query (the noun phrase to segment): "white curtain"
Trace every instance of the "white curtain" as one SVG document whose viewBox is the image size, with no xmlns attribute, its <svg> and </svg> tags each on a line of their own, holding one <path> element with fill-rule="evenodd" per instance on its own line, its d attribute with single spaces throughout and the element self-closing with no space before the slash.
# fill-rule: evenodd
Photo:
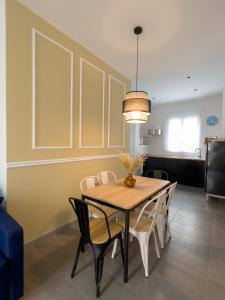
<svg viewBox="0 0 225 300">
<path fill-rule="evenodd" d="M 200 117 L 196 115 L 196 116 L 191 115 L 193 116 L 178 117 L 174 117 L 169 119 L 168 123 L 167 144 L 167 150 L 171 152 L 177 152 L 194 153 L 196 148 L 198 148 L 200 144 Z"/>
</svg>

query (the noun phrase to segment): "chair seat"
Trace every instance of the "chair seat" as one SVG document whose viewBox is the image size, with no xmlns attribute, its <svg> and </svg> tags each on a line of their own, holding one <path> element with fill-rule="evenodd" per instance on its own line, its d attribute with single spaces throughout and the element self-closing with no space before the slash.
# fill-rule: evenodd
<svg viewBox="0 0 225 300">
<path fill-rule="evenodd" d="M 105 205 L 97 205 L 102 209 L 103 209 L 107 216 L 108 217 L 110 217 L 118 212 L 118 211 L 112 208 L 104 206 Z M 92 216 L 95 218 L 104 218 L 104 214 L 99 210 L 93 207 L 91 209 Z M 95 203 L 94 203 L 95 205 L 97 204 Z"/>
<path fill-rule="evenodd" d="M 109 237 L 106 223 L 105 219 L 99 218 L 97 218 L 90 221 L 90 238 L 93 244 L 102 244 L 108 241 Z M 120 233 L 123 229 L 123 228 L 120 224 L 109 221 L 109 228 L 111 236 L 111 238 L 113 238 Z"/>
<path fill-rule="evenodd" d="M 139 232 L 148 232 L 150 228 L 152 221 L 153 220 L 143 215 L 142 216 L 134 230 L 134 231 Z M 130 213 L 130 229 L 133 229 L 134 225 L 136 224 L 139 213 L 134 211 Z M 119 219 L 118 223 L 120 223 L 124 228 L 125 224 L 125 218 L 123 217 Z"/>
</svg>

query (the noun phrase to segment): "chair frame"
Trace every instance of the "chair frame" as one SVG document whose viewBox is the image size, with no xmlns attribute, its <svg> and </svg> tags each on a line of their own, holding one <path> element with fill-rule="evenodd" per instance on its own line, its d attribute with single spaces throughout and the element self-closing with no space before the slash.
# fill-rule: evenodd
<svg viewBox="0 0 225 300">
<path fill-rule="evenodd" d="M 164 234 L 166 227 L 169 235 L 169 239 L 173 238 L 172 237 L 170 228 L 168 220 L 169 210 L 169 208 L 172 196 L 177 184 L 177 182 L 171 184 L 163 190 L 166 192 L 166 199 L 165 197 L 163 204 L 162 202 L 163 213 L 159 213 L 158 219 L 157 222 L 157 226 L 158 234 L 160 242 L 161 248 L 164 248 Z M 150 211 L 145 211 L 144 214 L 149 217 L 152 218 L 154 211 L 154 209 Z"/>
<path fill-rule="evenodd" d="M 88 187 L 87 180 L 88 178 L 92 178 L 95 179 L 95 183 L 100 184 L 98 185 L 102 185 L 100 179 L 99 181 L 99 177 L 95 175 L 96 176 L 92 175 L 91 176 L 87 176 L 83 178 L 82 179 L 80 182 L 80 187 L 81 191 L 84 191 L 85 189 L 83 186 L 84 183 L 86 183 L 87 189 L 97 186 L 95 185 L 94 185 L 90 187 Z"/>
<path fill-rule="evenodd" d="M 95 275 L 96 287 L 96 297 L 100 297 L 100 286 L 102 275 L 104 259 L 105 250 L 115 239 L 119 239 L 120 243 L 121 252 L 123 265 L 124 267 L 124 255 L 122 239 L 122 232 L 111 238 L 110 228 L 108 220 L 106 213 L 102 209 L 95 205 L 89 202 L 83 201 L 79 199 L 71 197 L 69 201 L 74 211 L 77 216 L 81 235 L 80 238 L 78 248 L 76 253 L 74 262 L 71 274 L 71 278 L 74 277 L 78 262 L 79 258 L 80 252 L 84 252 L 86 245 L 90 245 L 92 249 L 94 256 Z M 88 206 L 92 206 L 101 211 L 104 216 L 105 221 L 108 234 L 108 240 L 101 244 L 96 244 L 91 241 L 89 223 L 88 210 Z"/>
<path fill-rule="evenodd" d="M 161 204 L 165 205 L 164 212 L 159 214 L 157 224 L 158 233 L 161 246 L 161 248 L 164 248 L 164 235 L 166 227 L 167 229 L 170 240 L 172 237 L 170 227 L 168 219 L 169 219 L 169 208 L 171 201 L 172 196 L 176 188 L 177 182 L 176 182 L 167 187 L 166 190 L 166 198 L 164 203 Z"/>
<path fill-rule="evenodd" d="M 159 169 L 153 169 L 146 171 L 144 175 L 144 177 L 148 177 L 148 174 L 153 173 L 153 176 L 154 176 L 154 171 L 161 171 L 161 179 L 164 180 L 168 180 L 169 176 L 167 172 L 163 170 Z M 162 178 L 163 173 L 165 175 L 165 179 Z M 153 177 L 151 177 L 153 178 L 155 177 Z"/>
<path fill-rule="evenodd" d="M 111 175 L 115 181 L 117 179 L 116 174 L 114 172 L 110 171 L 106 170 L 108 171 L 102 171 L 97 174 L 98 177 L 101 184 L 103 185 L 109 183 L 109 180 L 106 182 L 103 181 L 101 173 L 102 174 L 103 172 L 107 173 L 111 174 Z"/>
<path fill-rule="evenodd" d="M 139 243 L 142 259 L 143 264 L 145 272 L 145 277 L 149 277 L 148 261 L 149 245 L 149 240 L 151 233 L 153 233 L 153 237 L 157 258 L 160 258 L 160 254 L 156 236 L 155 228 L 157 223 L 157 220 L 161 206 L 162 202 L 166 196 L 166 193 L 164 189 L 162 192 L 161 192 L 156 196 L 148 201 L 143 207 L 138 215 L 137 220 L 133 227 L 129 227 L 129 232 L 134 236 L 136 237 Z M 147 218 L 144 213 L 145 209 L 155 201 L 157 201 L 155 206 L 154 212 L 150 226 L 148 231 L 136 231 L 135 229 L 137 226 L 143 215 L 146 219 Z M 112 254 L 112 258 L 114 258 L 118 241 L 115 240 Z"/>
<path fill-rule="evenodd" d="M 96 187 L 96 185 L 97 187 L 96 182 L 99 186 L 102 185 L 100 179 L 99 181 L 99 177 L 95 175 L 89 175 L 91 176 L 87 176 L 83 178 L 82 179 L 80 182 L 80 188 L 82 192 L 86 189 L 83 186 L 85 182 L 86 186 L 87 189 Z M 92 210 L 90 208 L 89 213 L 89 217 L 92 218 L 97 218 L 98 216 L 94 214 Z M 88 182 L 88 178 L 93 179 L 94 179 L 94 183 L 93 185 L 89 185 Z"/>
</svg>

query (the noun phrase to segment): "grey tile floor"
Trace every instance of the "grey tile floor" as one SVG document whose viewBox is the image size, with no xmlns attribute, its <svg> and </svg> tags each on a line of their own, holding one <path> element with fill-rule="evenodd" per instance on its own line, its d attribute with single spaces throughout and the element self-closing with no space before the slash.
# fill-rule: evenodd
<svg viewBox="0 0 225 300">
<path fill-rule="evenodd" d="M 105 300 L 117 299 L 130 300 L 134 299 L 145 300 L 215 300 L 225 300 L 225 201 L 213 198 L 206 202 L 203 191 L 199 189 L 182 186 L 178 186 L 171 204 L 170 215 L 170 220 L 172 235 L 172 239 L 168 241 L 165 248 L 161 253 L 161 260 L 157 259 L 150 239 L 150 251 L 149 255 L 150 269 L 150 277 L 145 279 L 137 241 L 130 242 L 129 269 L 129 283 L 123 284 L 122 265 L 119 253 L 113 261 L 110 257 L 111 247 L 106 255 L 101 288 L 102 294 L 100 299 Z M 79 235 L 77 225 L 69 225 L 58 231 L 53 233 L 25 248 L 25 295 L 23 299 L 64 300 L 72 300 L 95 299 L 94 269 L 91 250 L 87 249 L 85 253 L 80 256 L 77 273 L 74 279 L 69 278 Z"/>
</svg>

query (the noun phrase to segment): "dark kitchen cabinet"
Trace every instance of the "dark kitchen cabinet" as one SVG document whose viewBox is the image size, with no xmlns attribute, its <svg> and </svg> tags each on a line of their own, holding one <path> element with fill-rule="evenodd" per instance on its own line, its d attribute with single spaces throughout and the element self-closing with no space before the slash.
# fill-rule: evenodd
<svg viewBox="0 0 225 300">
<path fill-rule="evenodd" d="M 160 157 L 149 157 L 145 162 L 143 168 L 143 175 L 149 170 L 163 170 L 167 172 L 170 180 L 172 182 L 178 181 L 177 182 L 184 185 L 200 187 L 204 187 L 205 175 L 205 161 L 201 160 L 189 159 L 181 158 L 183 159 Z"/>
</svg>

